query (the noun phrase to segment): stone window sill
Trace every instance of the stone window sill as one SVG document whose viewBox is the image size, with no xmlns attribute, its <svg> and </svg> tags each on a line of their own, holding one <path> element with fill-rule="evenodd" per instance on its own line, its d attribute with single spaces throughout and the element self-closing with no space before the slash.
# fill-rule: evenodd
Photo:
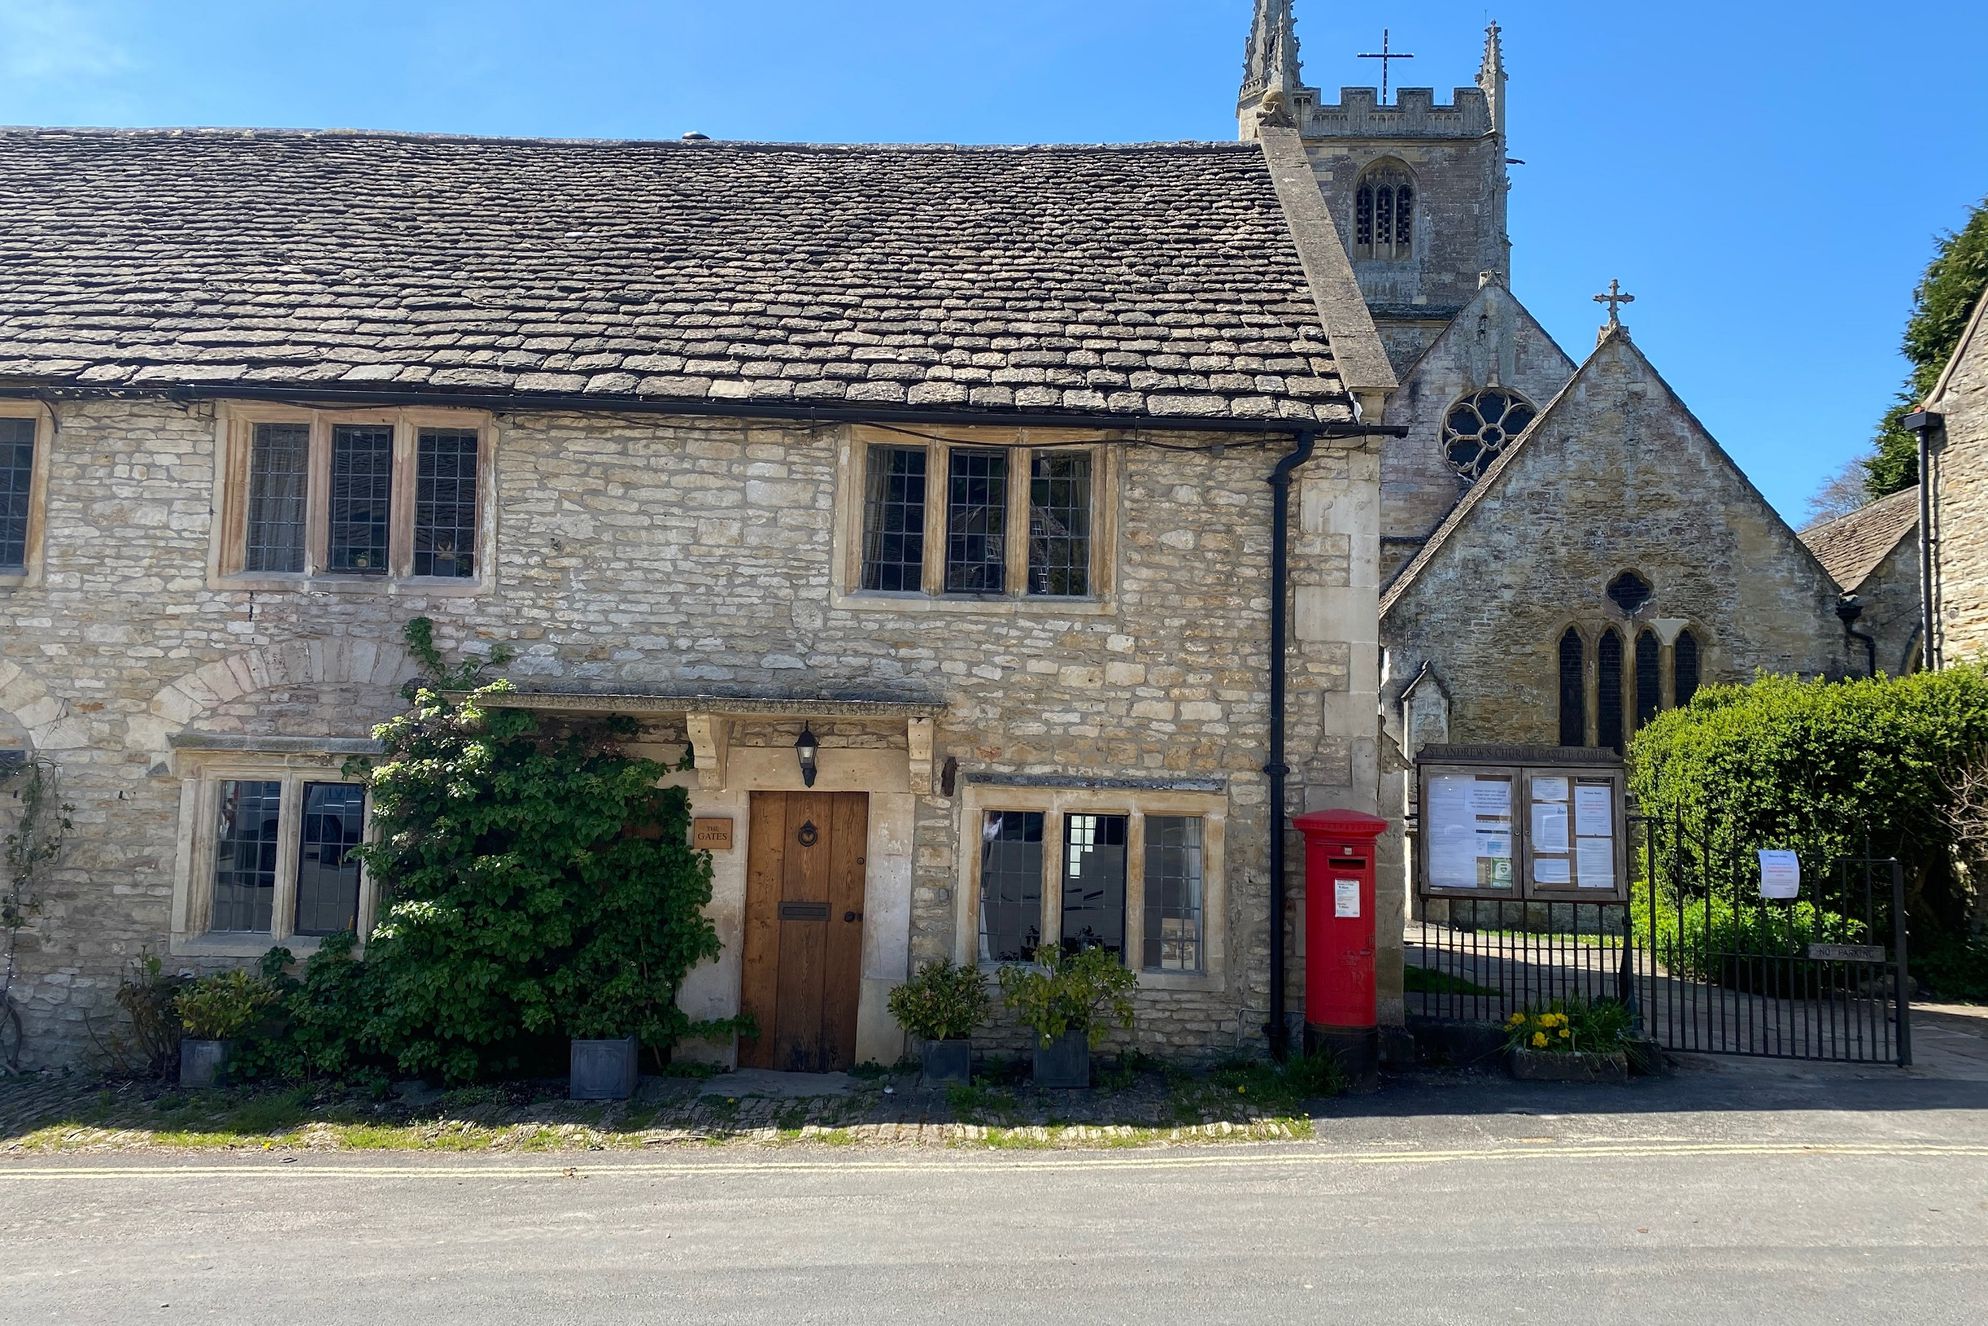
<svg viewBox="0 0 1988 1326">
<path fill-rule="evenodd" d="M 1218 973 L 1158 971 L 1143 970 L 1136 973 L 1136 989 L 1143 992 L 1202 993 L 1218 993 L 1226 989 L 1223 977 Z M 980 971 L 995 979 L 1003 968 L 1020 964 L 995 961 L 982 961 L 977 964 Z"/>
<path fill-rule="evenodd" d="M 318 575 L 312 576 L 282 575 L 227 575 L 211 579 L 209 588 L 220 591 L 316 593 L 346 595 L 382 594 L 391 596 L 416 595 L 427 597 L 471 597 L 487 591 L 489 584 L 481 578 L 406 577 Z"/>
<path fill-rule="evenodd" d="M 835 592 L 831 597 L 831 607 L 861 611 L 1022 616 L 1103 616 L 1116 611 L 1111 599 L 1044 596 L 994 596 L 960 595 L 931 596 L 920 593 L 898 593 L 860 591 L 853 593 Z"/>
<path fill-rule="evenodd" d="M 169 954 L 176 957 L 258 959 L 275 947 L 284 947 L 301 961 L 315 953 L 323 943 L 323 937 L 295 935 L 280 939 L 267 934 L 251 933 L 207 933 L 198 935 L 173 935 L 168 947 Z"/>
</svg>

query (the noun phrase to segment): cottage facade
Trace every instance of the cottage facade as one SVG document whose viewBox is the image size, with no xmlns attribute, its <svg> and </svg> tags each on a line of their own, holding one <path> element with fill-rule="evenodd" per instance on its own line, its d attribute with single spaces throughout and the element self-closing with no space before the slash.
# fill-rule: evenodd
<svg viewBox="0 0 1988 1326">
<path fill-rule="evenodd" d="M 413 675 L 399 633 L 424 615 L 450 652 L 514 647 L 515 704 L 640 718 L 647 748 L 685 770 L 697 816 L 731 822 L 711 905 L 725 949 L 683 992 L 694 1017 L 752 1009 L 772 1034 L 708 1053 L 789 1068 L 895 1060 L 904 1047 L 883 999 L 923 959 L 1000 962 L 1039 940 L 1099 938 L 1140 973 L 1138 1041 L 1184 1054 L 1263 1044 L 1270 1018 L 1272 586 L 1286 592 L 1286 808 L 1374 805 L 1379 445 L 1366 426 L 1392 380 L 1314 194 L 1293 198 L 1271 144 L 1059 149 L 882 149 L 489 141 L 387 135 L 18 131 L 0 135 L 0 157 L 25 204 L 0 240 L 0 425 L 18 475 L 0 584 L 0 745 L 55 764 L 76 830 L 19 955 L 29 1063 L 77 1062 L 111 1024 L 115 986 L 141 952 L 199 971 L 373 922 L 383 902 L 344 851 L 368 830 L 365 790 L 340 772 Z M 1273 575 L 1273 468 L 1293 464 L 1284 576 Z M 804 727 L 821 745 L 810 785 L 795 752 Z"/>
</svg>

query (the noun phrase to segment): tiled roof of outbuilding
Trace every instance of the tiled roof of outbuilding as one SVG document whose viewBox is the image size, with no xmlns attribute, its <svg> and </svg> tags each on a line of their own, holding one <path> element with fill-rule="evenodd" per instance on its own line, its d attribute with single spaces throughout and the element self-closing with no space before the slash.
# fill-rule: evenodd
<svg viewBox="0 0 1988 1326">
<path fill-rule="evenodd" d="M 998 148 L 503 140 L 350 132 L 5 130 L 0 143 L 0 380 L 102 387 L 241 384 L 774 403 L 1313 421 L 1351 418 L 1320 318 L 1261 151 L 1254 143 Z"/>
<path fill-rule="evenodd" d="M 1916 486 L 1885 496 L 1839 518 L 1799 531 L 1799 536 L 1844 592 L 1854 592 L 1896 546 L 1917 528 L 1919 512 L 1919 490 Z"/>
</svg>

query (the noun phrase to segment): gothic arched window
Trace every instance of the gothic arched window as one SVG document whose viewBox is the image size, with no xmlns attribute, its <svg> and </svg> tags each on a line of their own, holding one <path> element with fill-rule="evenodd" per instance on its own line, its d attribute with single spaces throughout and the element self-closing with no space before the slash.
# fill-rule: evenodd
<svg viewBox="0 0 1988 1326">
<path fill-rule="evenodd" d="M 1692 631 L 1685 629 L 1678 636 L 1674 644 L 1673 675 L 1674 704 L 1681 707 L 1689 703 L 1700 684 L 1700 645 Z"/>
<path fill-rule="evenodd" d="M 1622 637 L 1611 627 L 1601 634 L 1597 650 L 1597 745 L 1620 752 L 1623 746 L 1623 711 L 1624 653 Z"/>
<path fill-rule="evenodd" d="M 1559 645 L 1559 745 L 1580 747 L 1586 745 L 1586 666 L 1584 642 L 1578 631 L 1570 627 L 1561 638 Z"/>
<path fill-rule="evenodd" d="M 1636 725 L 1639 729 L 1654 719 L 1661 708 L 1661 690 L 1660 645 L 1654 631 L 1646 629 L 1637 633 L 1635 647 L 1635 701 Z"/>
<path fill-rule="evenodd" d="M 1474 481 L 1483 475 L 1506 445 L 1532 422 L 1537 412 L 1529 400 L 1508 389 L 1490 386 L 1465 397 L 1451 406 L 1444 419 L 1443 434 L 1445 453 L 1451 465 L 1465 480 Z"/>
<path fill-rule="evenodd" d="M 1413 183 L 1405 167 L 1398 162 L 1384 161 L 1369 167 L 1357 182 L 1355 196 L 1354 256 L 1361 259 L 1404 260 L 1411 256 L 1415 194 Z"/>
</svg>

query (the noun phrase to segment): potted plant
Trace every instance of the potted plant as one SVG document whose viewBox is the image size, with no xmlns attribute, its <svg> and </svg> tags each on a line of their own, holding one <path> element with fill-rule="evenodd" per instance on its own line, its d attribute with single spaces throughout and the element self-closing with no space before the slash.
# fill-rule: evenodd
<svg viewBox="0 0 1988 1326">
<path fill-rule="evenodd" d="M 1067 954 L 1052 944 L 1037 949 L 1033 964 L 1004 967 L 998 975 L 1005 1002 L 1023 1024 L 1036 1034 L 1034 1082 L 1041 1087 L 1082 1088 L 1089 1087 L 1091 1052 L 1103 1041 L 1107 1018 L 1126 1030 L 1133 1025 L 1133 1005 L 1129 994 L 1137 980 L 1114 953 L 1098 946 Z"/>
<path fill-rule="evenodd" d="M 908 1034 L 921 1041 L 921 1086 L 967 1084 L 971 1078 L 972 1048 L 970 1037 L 973 1029 L 987 1020 L 991 1001 L 983 975 L 975 966 L 956 966 L 945 958 L 925 964 L 914 977 L 892 991 L 887 1002 L 891 1013 Z"/>
<path fill-rule="evenodd" d="M 173 1000 L 182 1031 L 179 1047 L 179 1080 L 183 1087 L 205 1088 L 224 1080 L 235 1039 L 277 1002 L 278 991 L 266 977 L 245 969 L 237 969 L 202 977 L 180 990 Z"/>
<path fill-rule="evenodd" d="M 1536 1081 L 1625 1081 L 1628 1075 L 1628 1053 L 1632 1016 L 1626 1005 L 1616 1000 L 1572 997 L 1553 1001 L 1543 1008 L 1529 1007 L 1510 1016 L 1505 1023 L 1510 1071 L 1515 1078 Z"/>
</svg>

